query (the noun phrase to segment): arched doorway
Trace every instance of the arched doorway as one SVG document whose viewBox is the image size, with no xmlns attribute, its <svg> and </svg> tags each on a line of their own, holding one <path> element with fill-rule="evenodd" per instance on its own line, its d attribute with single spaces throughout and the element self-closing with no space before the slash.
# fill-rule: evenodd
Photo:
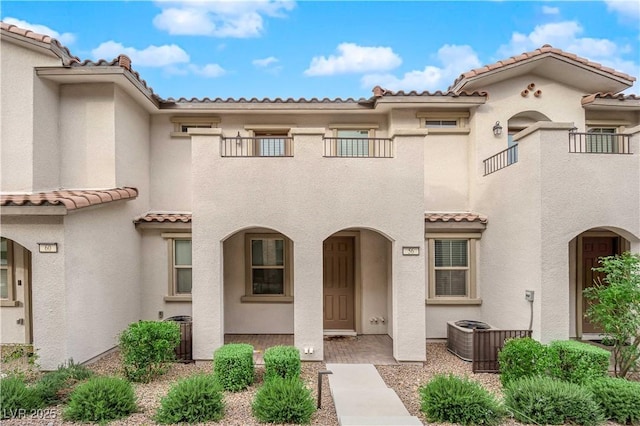
<svg viewBox="0 0 640 426">
<path fill-rule="evenodd" d="M 598 325 L 591 322 L 586 318 L 585 314 L 590 302 L 584 298 L 583 293 L 585 289 L 593 286 L 595 282 L 604 278 L 592 268 L 598 267 L 600 258 L 619 254 L 630 249 L 629 241 L 614 231 L 602 228 L 593 228 L 578 235 L 575 240 L 575 286 L 576 290 L 575 297 L 575 324 L 576 336 L 585 340 L 599 340 L 601 330 Z"/>
<path fill-rule="evenodd" d="M 33 344 L 33 337 L 31 278 L 31 252 L 21 245 L 10 239 L 2 237 L 0 241 L 0 308 L 2 344 Z"/>
</svg>

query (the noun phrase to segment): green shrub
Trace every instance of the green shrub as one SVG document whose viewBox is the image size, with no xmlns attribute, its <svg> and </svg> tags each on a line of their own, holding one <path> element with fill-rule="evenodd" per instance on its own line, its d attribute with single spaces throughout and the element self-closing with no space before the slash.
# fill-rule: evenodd
<svg viewBox="0 0 640 426">
<path fill-rule="evenodd" d="M 77 382 L 89 378 L 93 373 L 83 365 L 75 364 L 71 358 L 67 363 L 59 366 L 57 370 L 45 374 L 34 386 L 34 390 L 40 397 L 45 405 L 54 405 L 66 399 L 66 396 Z"/>
<path fill-rule="evenodd" d="M 594 394 L 594 398 L 603 410 L 605 417 L 621 424 L 640 424 L 640 382 L 633 382 L 619 378 L 605 378 L 590 382 L 588 386 Z"/>
<path fill-rule="evenodd" d="M 548 347 L 548 352 L 550 363 L 550 375 L 559 379 L 574 383 L 584 383 L 596 379 L 606 377 L 609 365 L 610 352 L 606 350 L 593 345 L 572 340 L 554 341 Z"/>
<path fill-rule="evenodd" d="M 8 377 L 0 379 L 0 411 L 2 419 L 17 417 L 22 414 L 29 413 L 30 410 L 41 408 L 45 406 L 42 400 L 32 387 L 27 387 L 23 379 L 18 377 Z"/>
<path fill-rule="evenodd" d="M 157 412 L 155 420 L 162 424 L 185 423 L 213 422 L 221 420 L 224 414 L 224 407 L 223 394 L 213 375 L 200 375 L 181 380 L 171 387 L 166 397 L 162 398 L 160 407 Z"/>
<path fill-rule="evenodd" d="M 253 346 L 246 344 L 237 343 L 223 345 L 214 352 L 214 374 L 218 382 L 224 390 L 236 392 L 243 390 L 253 383 L 254 377 Z"/>
<path fill-rule="evenodd" d="M 288 378 L 289 377 L 299 377 L 301 369 L 300 352 L 296 347 L 290 346 L 275 346 L 267 349 L 264 354 L 265 374 L 265 381 L 274 377 Z"/>
<path fill-rule="evenodd" d="M 140 321 L 129 325 L 127 329 L 120 334 L 119 340 L 124 366 L 125 376 L 132 381 L 147 382 L 157 376 L 165 373 L 168 368 L 168 363 L 175 359 L 175 348 L 180 344 L 180 328 L 178 323 L 170 321 L 163 322 L 155 321 Z"/>
<path fill-rule="evenodd" d="M 95 377 L 77 386 L 71 394 L 67 408 L 63 411 L 63 417 L 67 420 L 85 422 L 102 423 L 125 417 L 136 411 L 136 403 L 133 389 L 130 383 L 125 380 L 114 377 Z"/>
<path fill-rule="evenodd" d="M 523 423 L 549 424 L 554 425 L 569 423 L 589 426 L 593 426 L 602 422 L 604 418 L 602 411 L 594 399 L 593 394 L 586 388 L 580 385 L 563 381 L 550 377 L 542 377 L 527 377 L 510 382 L 504 390 L 505 404 L 514 415 L 515 419 Z"/>
<path fill-rule="evenodd" d="M 257 391 L 252 404 L 252 411 L 254 416 L 262 423 L 285 423 L 306 424 L 310 422 L 312 416 L 315 411 L 315 403 L 310 391 L 299 378 L 295 377 L 284 378 L 275 377 L 265 382 L 263 386 Z"/>
<path fill-rule="evenodd" d="M 506 411 L 499 401 L 479 384 L 466 378 L 462 378 L 451 375 L 437 375 L 419 389 L 421 400 L 421 408 L 430 422 L 443 422 L 456 423 L 464 425 L 496 425 L 505 417 Z"/>
<path fill-rule="evenodd" d="M 529 337 L 507 340 L 504 346 L 498 355 L 501 383 L 505 385 L 514 380 L 525 377 L 529 377 L 546 374 L 548 363 L 547 349 L 544 345 Z"/>
</svg>

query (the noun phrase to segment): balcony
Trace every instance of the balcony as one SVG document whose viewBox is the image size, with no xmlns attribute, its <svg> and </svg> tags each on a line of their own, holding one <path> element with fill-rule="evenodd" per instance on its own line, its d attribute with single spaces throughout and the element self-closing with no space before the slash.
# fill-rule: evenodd
<svg viewBox="0 0 640 426">
<path fill-rule="evenodd" d="M 393 143 L 392 139 L 384 138 L 323 138 L 323 157 L 330 157 L 370 158 L 393 158 Z"/>
<path fill-rule="evenodd" d="M 220 152 L 222 157 L 293 157 L 294 153 L 293 146 L 293 138 L 289 137 L 244 137 L 238 136 L 236 137 L 227 137 L 221 138 Z"/>
<path fill-rule="evenodd" d="M 518 145 L 517 143 L 512 146 L 488 158 L 483 161 L 484 169 L 484 176 L 486 176 L 513 164 L 517 163 L 518 159 Z"/>
<path fill-rule="evenodd" d="M 626 134 L 606 133 L 579 133 L 571 132 L 569 135 L 569 153 L 575 153 L 598 154 L 632 154 L 630 150 L 630 135 Z"/>
</svg>

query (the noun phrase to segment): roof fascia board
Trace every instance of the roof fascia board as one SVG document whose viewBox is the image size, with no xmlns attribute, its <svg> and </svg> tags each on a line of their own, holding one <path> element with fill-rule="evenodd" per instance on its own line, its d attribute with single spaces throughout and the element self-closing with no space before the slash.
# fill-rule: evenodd
<svg viewBox="0 0 640 426">
<path fill-rule="evenodd" d="M 79 67 L 36 67 L 36 73 L 39 77 L 53 79 L 57 77 L 63 77 L 84 76 L 82 77 L 93 76 L 96 78 L 107 76 L 113 76 L 117 78 L 123 77 L 142 95 L 153 105 L 154 109 L 159 109 L 159 103 L 149 90 L 144 87 L 141 82 L 136 79 L 130 72 L 119 66 L 87 66 Z"/>
<path fill-rule="evenodd" d="M 613 110 L 630 111 L 640 111 L 640 100 L 631 100 L 609 99 L 597 99 L 596 97 L 593 101 L 583 104 L 583 108 L 586 109 L 598 110 L 601 109 Z"/>
<path fill-rule="evenodd" d="M 3 206 L 0 210 L 0 216 L 57 216 L 66 215 L 68 211 L 65 206 L 59 205 L 53 206 Z"/>
<path fill-rule="evenodd" d="M 43 53 L 53 57 L 61 58 L 63 55 L 58 53 L 52 48 L 53 46 L 49 43 L 39 41 L 17 34 L 6 31 L 2 31 L 1 35 L 2 39 L 9 39 L 9 41 L 32 50 L 40 51 Z"/>
</svg>

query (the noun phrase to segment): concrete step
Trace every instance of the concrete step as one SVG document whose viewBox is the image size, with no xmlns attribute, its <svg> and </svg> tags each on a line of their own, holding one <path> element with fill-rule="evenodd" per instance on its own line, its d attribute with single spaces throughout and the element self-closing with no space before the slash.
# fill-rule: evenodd
<svg viewBox="0 0 640 426">
<path fill-rule="evenodd" d="M 341 416 L 339 420 L 340 426 L 423 426 L 422 422 L 415 416 L 380 416 L 376 417 L 364 416 Z"/>
</svg>

